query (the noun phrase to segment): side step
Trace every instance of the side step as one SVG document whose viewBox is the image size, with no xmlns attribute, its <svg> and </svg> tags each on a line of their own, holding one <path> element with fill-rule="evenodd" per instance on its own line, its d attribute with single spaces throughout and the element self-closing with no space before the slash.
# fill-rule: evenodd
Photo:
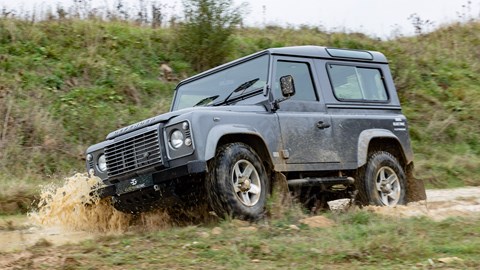
<svg viewBox="0 0 480 270">
<path fill-rule="evenodd" d="M 351 177 L 326 177 L 324 178 L 314 178 L 296 179 L 288 180 L 288 186 L 291 187 L 317 187 L 315 186 L 324 187 L 328 187 L 336 185 L 340 185 L 340 184 L 348 186 L 354 184 L 355 180 Z"/>
</svg>

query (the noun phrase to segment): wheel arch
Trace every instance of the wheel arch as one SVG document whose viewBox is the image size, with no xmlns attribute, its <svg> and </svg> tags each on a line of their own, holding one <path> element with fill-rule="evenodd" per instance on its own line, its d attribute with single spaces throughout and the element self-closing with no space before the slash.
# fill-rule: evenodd
<svg viewBox="0 0 480 270">
<path fill-rule="evenodd" d="M 370 153 L 377 151 L 384 151 L 388 152 L 396 157 L 403 166 L 410 164 L 413 160 L 413 156 L 410 151 L 406 151 L 403 146 L 400 142 L 399 138 L 389 130 L 381 129 L 373 129 L 369 130 L 366 130 L 361 133 L 359 137 L 358 145 L 357 160 L 357 166 L 360 167 L 364 166 L 367 163 Z"/>
<path fill-rule="evenodd" d="M 266 143 L 260 134 L 260 133 L 253 129 L 248 127 L 236 126 L 226 126 L 217 126 L 209 132 L 205 150 L 205 160 L 209 160 L 213 158 L 219 146 L 229 143 L 239 142 L 244 143 L 252 147 L 255 151 L 260 157 L 264 163 L 264 165 L 268 165 L 267 169 L 273 167 L 272 158 L 269 153 Z"/>
</svg>

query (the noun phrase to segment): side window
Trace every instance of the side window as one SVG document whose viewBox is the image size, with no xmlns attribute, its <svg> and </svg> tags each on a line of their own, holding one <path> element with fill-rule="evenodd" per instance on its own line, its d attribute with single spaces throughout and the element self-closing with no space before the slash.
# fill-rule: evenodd
<svg viewBox="0 0 480 270">
<path fill-rule="evenodd" d="M 380 69 L 351 66 L 328 64 L 328 72 L 334 93 L 337 99 L 342 100 L 367 101 L 375 101 L 380 102 L 389 100 L 380 70 Z"/>
<path fill-rule="evenodd" d="M 296 92 L 296 94 L 290 98 L 296 100 L 316 101 L 317 100 L 311 74 L 310 67 L 308 63 L 300 62 L 278 61 L 277 63 L 275 80 L 274 85 L 274 92 L 277 97 L 281 97 L 280 83 L 279 82 L 281 77 L 287 75 L 293 75 Z"/>
</svg>

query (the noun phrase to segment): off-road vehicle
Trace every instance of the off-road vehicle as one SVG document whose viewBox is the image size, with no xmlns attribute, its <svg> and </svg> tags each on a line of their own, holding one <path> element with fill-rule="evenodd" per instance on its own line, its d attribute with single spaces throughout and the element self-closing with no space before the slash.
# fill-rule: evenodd
<svg viewBox="0 0 480 270">
<path fill-rule="evenodd" d="M 220 216 L 231 216 L 243 219 L 257 219 L 264 213 L 267 199 L 274 185 L 286 181 L 290 190 L 307 205 L 335 197 L 348 197 L 358 192 L 357 201 L 363 204 L 392 206 L 426 198 L 423 183 L 413 177 L 413 156 L 406 117 L 403 115 L 386 57 L 379 52 L 331 48 L 316 46 L 300 46 L 268 49 L 219 66 L 182 81 L 176 87 L 170 112 L 153 117 L 110 133 L 103 142 L 91 146 L 86 150 L 87 170 L 102 179 L 105 186 L 96 191 L 102 197 L 111 196 L 113 205 L 119 210 L 127 212 L 140 212 L 159 207 L 167 209 L 179 203 L 191 203 L 194 197 L 206 197 L 210 208 Z"/>
</svg>

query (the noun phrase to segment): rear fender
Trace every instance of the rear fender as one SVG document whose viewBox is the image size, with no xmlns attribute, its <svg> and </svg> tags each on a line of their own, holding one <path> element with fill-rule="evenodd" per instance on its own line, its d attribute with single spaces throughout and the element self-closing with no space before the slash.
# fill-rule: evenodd
<svg viewBox="0 0 480 270">
<path fill-rule="evenodd" d="M 361 167 L 367 163 L 368 157 L 369 146 L 372 139 L 380 138 L 384 138 L 393 139 L 397 141 L 402 148 L 401 150 L 405 157 L 406 165 L 413 161 L 413 156 L 408 155 L 410 152 L 405 151 L 404 147 L 400 141 L 398 137 L 389 130 L 383 129 L 368 129 L 370 130 L 365 130 L 360 133 L 358 142 L 357 161 L 357 167 Z"/>
</svg>

